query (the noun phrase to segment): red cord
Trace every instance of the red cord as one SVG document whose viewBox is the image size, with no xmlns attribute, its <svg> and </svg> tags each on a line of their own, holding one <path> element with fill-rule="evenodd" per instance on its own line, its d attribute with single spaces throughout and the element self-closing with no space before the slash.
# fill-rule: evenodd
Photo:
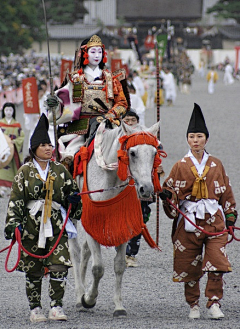
<svg viewBox="0 0 240 329">
<path fill-rule="evenodd" d="M 220 232 L 214 233 L 209 232 L 203 229 L 191 221 L 182 211 L 167 198 L 166 201 L 170 204 L 185 218 L 195 227 L 202 232 L 207 235 L 212 236 L 217 236 L 226 233 L 228 233 L 233 236 L 231 238 L 227 243 L 229 243 L 233 241 L 233 239 L 240 242 L 240 239 L 236 238 L 235 233 L 234 235 L 234 230 L 240 230 L 240 228 L 234 226 L 230 226 L 229 229 L 226 229 Z"/>
<path fill-rule="evenodd" d="M 19 263 L 21 255 L 21 249 L 30 256 L 35 258 L 42 259 L 48 258 L 53 252 L 56 248 L 61 238 L 65 228 L 71 210 L 72 204 L 70 204 L 68 210 L 64 223 L 57 240 L 56 241 L 53 247 L 50 252 L 43 256 L 41 255 L 36 255 L 31 253 L 24 248 L 21 242 L 21 234 L 18 228 L 15 229 L 15 240 L 14 238 L 9 246 L 0 251 L 0 253 L 5 250 L 9 248 L 5 263 L 5 270 L 9 273 L 14 271 L 17 267 Z M 17 261 L 15 265 L 12 269 L 8 269 L 7 264 L 8 266 L 8 262 L 12 248 L 16 241 L 18 242 L 18 256 Z"/>
</svg>

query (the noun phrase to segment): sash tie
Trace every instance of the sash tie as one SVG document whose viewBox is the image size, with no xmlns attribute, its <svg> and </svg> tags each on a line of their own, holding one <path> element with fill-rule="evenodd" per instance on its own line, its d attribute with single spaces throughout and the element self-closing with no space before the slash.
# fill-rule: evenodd
<svg viewBox="0 0 240 329">
<path fill-rule="evenodd" d="M 206 183 L 206 179 L 205 177 L 208 172 L 210 168 L 209 166 L 205 166 L 205 168 L 203 173 L 200 177 L 198 174 L 197 170 L 195 166 L 192 166 L 191 169 L 196 179 L 193 185 L 192 192 L 192 196 L 194 196 L 198 199 L 208 199 L 208 191 Z"/>
<path fill-rule="evenodd" d="M 50 218 L 51 216 L 52 203 L 53 187 L 53 183 L 55 179 L 55 177 L 54 177 L 49 174 L 45 183 L 45 187 L 44 189 L 46 190 L 46 194 L 44 208 L 44 216 L 43 223 L 46 224 L 47 222 L 47 218 Z M 44 182 L 39 174 L 36 176 Z"/>
</svg>

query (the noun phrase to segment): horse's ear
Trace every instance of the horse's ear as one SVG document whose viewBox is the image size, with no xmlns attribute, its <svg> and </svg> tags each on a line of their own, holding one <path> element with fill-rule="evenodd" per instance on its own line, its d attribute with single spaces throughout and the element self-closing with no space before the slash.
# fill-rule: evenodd
<svg viewBox="0 0 240 329">
<path fill-rule="evenodd" d="M 127 125 L 129 124 L 124 123 L 123 119 L 121 122 L 121 124 L 122 130 L 124 135 L 129 135 L 133 133 L 131 126 Z"/>
<path fill-rule="evenodd" d="M 147 131 L 154 135 L 155 136 L 157 136 L 157 134 L 160 128 L 160 121 L 159 121 L 153 125 L 149 128 L 148 127 L 146 131 Z"/>
</svg>

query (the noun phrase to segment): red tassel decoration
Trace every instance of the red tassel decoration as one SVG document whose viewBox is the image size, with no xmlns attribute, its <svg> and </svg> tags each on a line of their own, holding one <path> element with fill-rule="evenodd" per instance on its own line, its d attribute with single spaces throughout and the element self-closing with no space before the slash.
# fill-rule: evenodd
<svg viewBox="0 0 240 329">
<path fill-rule="evenodd" d="M 107 53 L 104 49 L 103 58 L 103 63 L 107 63 Z"/>
<path fill-rule="evenodd" d="M 129 163 L 129 158 L 127 152 L 128 151 L 122 150 L 121 149 L 117 151 L 118 161 L 118 169 L 117 174 L 119 178 L 123 181 L 125 181 L 126 180 L 128 176 L 127 171 Z"/>
<path fill-rule="evenodd" d="M 86 51 L 83 56 L 84 58 L 83 66 L 84 65 L 88 65 L 89 63 L 88 57 L 88 53 Z"/>
</svg>

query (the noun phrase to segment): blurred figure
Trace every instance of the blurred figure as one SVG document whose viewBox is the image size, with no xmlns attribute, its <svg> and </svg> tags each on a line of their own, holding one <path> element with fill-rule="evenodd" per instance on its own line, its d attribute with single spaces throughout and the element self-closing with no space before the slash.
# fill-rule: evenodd
<svg viewBox="0 0 240 329">
<path fill-rule="evenodd" d="M 207 75 L 208 87 L 208 92 L 209 94 L 213 94 L 215 89 L 215 83 L 216 83 L 218 79 L 218 75 L 214 68 L 214 66 L 212 66 L 210 71 L 209 71 Z"/>
<path fill-rule="evenodd" d="M 230 85 L 234 83 L 233 72 L 233 68 L 228 59 L 227 58 L 226 63 L 224 75 L 223 81 L 225 85 Z"/>
<path fill-rule="evenodd" d="M 163 80 L 163 87 L 165 91 L 165 97 L 168 106 L 172 106 L 174 104 L 176 97 L 176 90 L 174 76 L 170 71 L 169 67 L 165 67 L 162 71 L 161 69 L 161 76 Z"/>
<path fill-rule="evenodd" d="M 133 72 L 133 81 L 134 83 L 137 87 L 138 92 L 139 92 L 140 97 L 143 97 L 145 93 L 145 89 L 144 84 L 140 76 L 139 76 L 137 71 L 135 69 Z"/>
<path fill-rule="evenodd" d="M 0 169 L 0 197 L 4 197 L 6 192 L 7 192 L 7 188 L 11 188 L 14 177 L 21 165 L 23 160 L 23 152 L 24 132 L 21 127 L 20 123 L 15 119 L 16 112 L 14 104 L 9 102 L 3 105 L 2 114 L 2 118 L 0 121 L 0 127 L 5 135 L 10 136 L 11 142 L 14 146 L 14 151 L 13 156 L 11 160 L 8 165 Z"/>
<path fill-rule="evenodd" d="M 135 87 L 131 84 L 128 86 L 129 90 L 129 91 L 131 103 L 132 108 L 134 108 L 135 109 L 137 114 L 139 118 L 139 124 L 145 126 L 145 106 L 142 99 L 136 92 L 136 91 Z"/>
</svg>

